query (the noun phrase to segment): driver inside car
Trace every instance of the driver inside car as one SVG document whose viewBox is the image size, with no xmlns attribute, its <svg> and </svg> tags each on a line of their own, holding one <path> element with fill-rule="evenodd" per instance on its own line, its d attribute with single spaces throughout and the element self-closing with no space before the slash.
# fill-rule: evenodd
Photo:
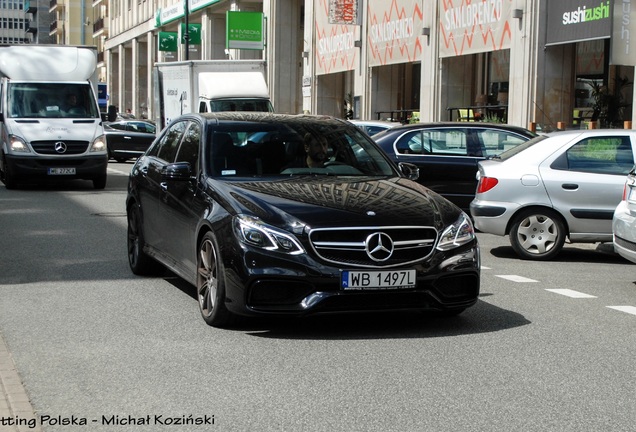
<svg viewBox="0 0 636 432">
<path fill-rule="evenodd" d="M 328 160 L 328 154 L 329 146 L 327 141 L 324 137 L 315 135 L 311 133 L 307 133 L 303 136 L 304 156 L 298 158 L 284 168 L 322 168 Z"/>
</svg>

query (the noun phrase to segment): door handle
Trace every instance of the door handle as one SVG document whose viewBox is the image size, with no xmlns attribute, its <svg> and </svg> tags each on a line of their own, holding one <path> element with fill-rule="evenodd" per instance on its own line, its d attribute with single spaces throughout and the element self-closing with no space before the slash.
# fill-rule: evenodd
<svg viewBox="0 0 636 432">
<path fill-rule="evenodd" d="M 160 187 L 163 192 L 167 192 L 168 188 L 168 186 L 167 182 L 161 182 L 160 185 Z"/>
<path fill-rule="evenodd" d="M 579 186 L 578 184 L 566 183 L 564 184 L 562 184 L 562 188 L 566 190 L 576 190 L 580 187 Z"/>
</svg>

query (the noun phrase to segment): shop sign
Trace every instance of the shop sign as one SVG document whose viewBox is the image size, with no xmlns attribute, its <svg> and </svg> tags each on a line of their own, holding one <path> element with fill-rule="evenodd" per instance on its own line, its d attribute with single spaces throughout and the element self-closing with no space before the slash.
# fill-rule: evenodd
<svg viewBox="0 0 636 432">
<path fill-rule="evenodd" d="M 264 42 L 263 13 L 253 12 L 226 11 L 226 48 L 231 49 L 243 49 L 264 50 Z"/>
<path fill-rule="evenodd" d="M 613 19 L 613 29 L 611 43 L 611 49 L 610 62 L 615 65 L 636 66 L 636 0 L 616 0 L 614 4 Z"/>
<path fill-rule="evenodd" d="M 181 18 L 185 17 L 185 4 L 184 0 L 181 0 L 168 7 L 158 9 L 155 16 L 155 28 L 158 28 L 166 24 Z M 188 11 L 191 12 L 198 10 L 222 1 L 223 0 L 188 0 Z"/>
<path fill-rule="evenodd" d="M 188 0 L 189 10 L 190 12 L 195 11 L 220 2 L 221 0 Z"/>
<path fill-rule="evenodd" d="M 192 45 L 201 45 L 201 33 L 202 25 L 197 23 L 188 23 L 188 43 Z M 180 23 L 180 32 L 181 36 L 180 39 L 182 44 L 185 44 L 185 23 Z"/>
<path fill-rule="evenodd" d="M 610 37 L 612 22 L 611 12 L 612 8 L 612 1 L 608 0 L 549 0 L 547 4 L 547 29 L 546 44 L 551 45 L 606 38 Z"/>
<path fill-rule="evenodd" d="M 316 0 L 314 3 L 314 15 L 315 46 L 313 50 L 315 58 L 315 75 L 321 75 L 354 70 L 358 62 L 359 50 L 356 46 L 356 30 L 358 35 L 360 30 L 356 26 L 340 24 L 332 24 L 329 22 L 330 4 L 330 0 Z"/>
<path fill-rule="evenodd" d="M 159 51 L 178 51 L 178 36 L 177 32 L 158 32 L 158 43 Z"/>
<path fill-rule="evenodd" d="M 439 24 L 440 32 L 439 51 L 441 57 L 448 57 L 479 53 L 496 51 L 510 48 L 512 35 L 512 0 L 463 0 L 459 1 L 447 0 L 439 0 L 440 20 Z"/>
<path fill-rule="evenodd" d="M 422 49 L 421 40 L 421 30 L 423 26 L 423 13 L 420 0 L 407 0 L 387 2 L 386 0 L 368 0 L 368 60 L 369 66 L 376 66 L 412 62 L 421 60 Z"/>
<path fill-rule="evenodd" d="M 329 24 L 360 25 L 360 15 L 358 11 L 359 4 L 358 0 L 330 0 L 329 11 Z"/>
<path fill-rule="evenodd" d="M 160 27 L 172 21 L 182 18 L 184 15 L 184 2 L 180 2 L 169 7 L 157 10 L 155 26 Z"/>
</svg>

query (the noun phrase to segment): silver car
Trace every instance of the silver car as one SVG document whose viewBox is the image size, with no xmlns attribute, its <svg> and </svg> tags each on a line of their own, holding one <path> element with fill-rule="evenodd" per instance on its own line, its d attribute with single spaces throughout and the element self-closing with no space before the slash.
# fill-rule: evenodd
<svg viewBox="0 0 636 432">
<path fill-rule="evenodd" d="M 630 171 L 625 182 L 622 199 L 614 211 L 612 227 L 614 250 L 619 254 L 628 260 L 636 263 L 636 168 Z"/>
<path fill-rule="evenodd" d="M 612 242 L 612 219 L 614 211 L 620 201 L 626 175 L 634 165 L 634 146 L 636 142 L 636 130 L 577 130 L 543 135 L 503 153 L 499 157 L 479 162 L 478 183 L 475 199 L 471 202 L 470 210 L 479 231 L 503 236 L 509 234 L 511 246 L 522 259 L 547 260 L 554 258 L 561 250 L 565 241 L 587 243 Z"/>
</svg>

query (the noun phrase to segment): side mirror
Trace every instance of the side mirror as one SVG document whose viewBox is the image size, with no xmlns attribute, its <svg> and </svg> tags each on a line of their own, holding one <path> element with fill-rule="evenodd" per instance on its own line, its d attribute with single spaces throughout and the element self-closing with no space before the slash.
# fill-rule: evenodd
<svg viewBox="0 0 636 432">
<path fill-rule="evenodd" d="M 419 168 L 415 165 L 411 163 L 404 162 L 400 162 L 398 165 L 400 172 L 407 178 L 411 180 L 417 180 L 419 177 Z"/>
<path fill-rule="evenodd" d="M 177 162 L 166 166 L 162 169 L 161 176 L 162 181 L 187 181 L 191 180 L 192 176 L 192 170 L 189 162 Z"/>
</svg>

